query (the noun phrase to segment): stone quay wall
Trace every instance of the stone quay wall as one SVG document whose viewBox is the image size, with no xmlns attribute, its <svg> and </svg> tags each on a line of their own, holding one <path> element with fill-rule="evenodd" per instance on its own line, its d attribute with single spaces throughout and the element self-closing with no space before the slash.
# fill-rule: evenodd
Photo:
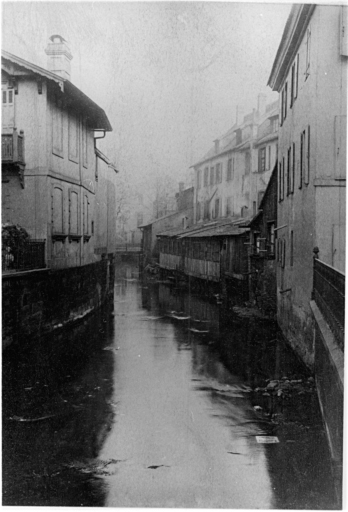
<svg viewBox="0 0 348 512">
<path fill-rule="evenodd" d="M 2 328 L 3 348 L 16 341 L 39 336 L 49 333 L 78 321 L 98 308 L 113 296 L 115 263 L 113 254 L 98 262 L 79 267 L 68 268 L 56 270 L 47 269 L 5 274 L 2 277 Z"/>
</svg>

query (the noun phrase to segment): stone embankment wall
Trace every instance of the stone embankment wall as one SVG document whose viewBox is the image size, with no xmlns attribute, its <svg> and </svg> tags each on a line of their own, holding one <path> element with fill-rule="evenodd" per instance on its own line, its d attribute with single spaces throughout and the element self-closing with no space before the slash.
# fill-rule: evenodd
<svg viewBox="0 0 348 512">
<path fill-rule="evenodd" d="M 101 306 L 113 294 L 114 280 L 114 256 L 108 258 L 101 261 L 80 267 L 55 270 L 48 269 L 3 275 L 2 296 L 2 326 L 3 348 L 14 342 L 24 338 L 40 336 L 76 322 Z"/>
</svg>

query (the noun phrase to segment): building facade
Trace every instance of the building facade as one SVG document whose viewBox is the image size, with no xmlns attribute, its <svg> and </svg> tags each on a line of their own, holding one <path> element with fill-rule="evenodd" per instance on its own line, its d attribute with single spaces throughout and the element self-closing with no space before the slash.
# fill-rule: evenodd
<svg viewBox="0 0 348 512">
<path fill-rule="evenodd" d="M 318 248 L 320 261 L 344 273 L 345 249 L 346 141 L 347 81 L 347 6 L 293 5 L 282 37 L 269 79 L 269 85 L 280 94 L 280 114 L 278 171 L 277 286 L 278 321 L 286 337 L 307 363 L 312 365 L 314 360 L 312 321 L 310 302 L 313 283 L 313 248 Z"/>
<path fill-rule="evenodd" d="M 258 108 L 253 110 L 249 115 L 241 116 L 241 111 L 237 109 L 237 120 L 233 127 L 222 137 L 214 141 L 214 146 L 198 163 L 193 166 L 195 172 L 194 217 L 196 223 L 227 217 L 235 218 L 251 216 L 256 214 L 258 206 L 266 189 L 277 154 L 278 110 L 278 101 L 267 105 L 265 96 L 260 94 L 258 98 Z"/>
<path fill-rule="evenodd" d="M 111 126 L 103 110 L 70 82 L 70 52 L 63 38 L 53 35 L 46 50 L 48 58 L 48 71 L 7 52 L 2 53 L 2 223 L 17 224 L 26 230 L 31 238 L 45 241 L 45 255 L 46 265 L 51 268 L 61 268 L 81 266 L 100 260 L 101 255 L 95 254 L 98 177 L 95 152 L 96 144 L 95 133 L 111 131 Z"/>
<path fill-rule="evenodd" d="M 48 71 L 7 52 L 2 51 L 2 245 L 3 347 L 15 343 L 21 344 L 81 320 L 112 298 L 114 278 L 116 168 L 96 147 L 96 137 L 112 129 L 105 112 L 70 82 L 70 65 L 71 55 L 64 39 L 53 35 L 46 50 L 48 57 Z"/>
</svg>

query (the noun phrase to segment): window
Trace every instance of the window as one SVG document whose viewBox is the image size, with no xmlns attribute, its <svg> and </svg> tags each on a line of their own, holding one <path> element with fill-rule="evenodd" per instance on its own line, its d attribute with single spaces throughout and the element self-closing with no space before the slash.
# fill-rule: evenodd
<svg viewBox="0 0 348 512">
<path fill-rule="evenodd" d="M 201 218 L 201 203 L 199 202 L 197 202 L 196 207 L 196 222 L 198 222 Z"/>
<path fill-rule="evenodd" d="M 279 128 L 279 119 L 278 117 L 272 120 L 272 132 L 277 132 Z"/>
<path fill-rule="evenodd" d="M 281 258 L 281 239 L 278 239 L 277 242 L 277 262 L 279 262 L 280 264 Z"/>
<path fill-rule="evenodd" d="M 88 129 L 87 120 L 86 118 L 82 120 L 82 159 L 83 165 L 86 169 L 88 166 Z"/>
<path fill-rule="evenodd" d="M 288 87 L 288 83 L 286 82 L 281 94 L 281 125 L 283 124 L 286 118 L 287 114 L 287 103 Z"/>
<path fill-rule="evenodd" d="M 296 161 L 295 156 L 295 143 L 293 143 L 292 146 L 292 160 L 291 165 L 292 163 L 291 170 L 290 191 L 291 194 L 295 193 L 294 192 L 295 174 Z"/>
<path fill-rule="evenodd" d="M 89 235 L 89 216 L 90 218 L 89 203 L 88 196 L 86 195 L 84 195 L 83 206 L 83 231 L 84 235 Z"/>
<path fill-rule="evenodd" d="M 285 159 L 283 156 L 282 161 L 282 171 L 281 182 L 281 186 L 282 194 L 281 199 L 284 199 L 285 185 L 285 172 L 286 174 L 285 165 Z"/>
<path fill-rule="evenodd" d="M 222 179 L 221 164 L 222 163 L 218 163 L 216 166 L 216 184 L 221 183 Z"/>
<path fill-rule="evenodd" d="M 293 266 L 294 258 L 294 243 L 293 236 L 293 232 L 291 229 L 290 238 L 290 266 Z"/>
<path fill-rule="evenodd" d="M 263 148 L 259 149 L 259 172 L 264 172 L 266 169 L 266 148 Z"/>
<path fill-rule="evenodd" d="M 204 203 L 204 220 L 209 219 L 209 202 L 207 199 Z"/>
<path fill-rule="evenodd" d="M 287 195 L 289 195 L 291 190 L 291 179 L 292 175 L 291 171 L 292 167 L 291 150 L 291 145 L 289 149 L 288 147 L 287 158 Z"/>
<path fill-rule="evenodd" d="M 53 110 L 52 123 L 52 153 L 63 158 L 64 157 L 63 150 L 63 115 L 62 104 L 56 95 L 54 98 Z"/>
<path fill-rule="evenodd" d="M 271 169 L 271 146 L 268 146 L 268 159 L 267 168 L 268 170 Z"/>
<path fill-rule="evenodd" d="M 227 181 L 233 180 L 232 179 L 232 159 L 230 159 L 228 160 L 227 173 Z"/>
<path fill-rule="evenodd" d="M 307 29 L 306 52 L 306 64 L 305 75 L 305 79 L 307 79 L 310 73 L 310 61 L 311 41 L 311 30 L 309 26 Z"/>
<path fill-rule="evenodd" d="M 68 136 L 69 160 L 78 163 L 79 156 L 78 153 L 79 129 L 79 118 L 69 112 L 68 125 Z"/>
<path fill-rule="evenodd" d="M 220 213 L 220 200 L 219 198 L 215 200 L 214 217 L 214 218 L 218 218 Z"/>
<path fill-rule="evenodd" d="M 214 185 L 215 175 L 214 171 L 214 167 L 211 167 L 210 170 L 210 185 Z"/>
<path fill-rule="evenodd" d="M 295 83 L 295 63 L 294 63 L 291 68 L 291 81 L 290 100 L 290 108 L 292 108 L 294 101 Z"/>
<path fill-rule="evenodd" d="M 64 228 L 63 205 L 63 191 L 60 187 L 54 186 L 52 192 L 52 234 L 60 234 L 64 233 Z"/>
<path fill-rule="evenodd" d="M 14 111 L 14 99 L 13 90 L 8 89 L 8 82 L 2 84 L 2 128 L 7 129 L 11 129 L 15 126 Z"/>
<path fill-rule="evenodd" d="M 308 126 L 307 137 L 306 156 L 306 161 L 304 177 L 304 181 L 305 185 L 308 185 L 310 176 L 309 177 L 310 171 L 310 126 Z"/>
<path fill-rule="evenodd" d="M 69 203 L 69 234 L 72 235 L 78 235 L 79 233 L 79 217 L 78 198 L 78 194 L 76 191 L 70 190 Z"/>
<path fill-rule="evenodd" d="M 229 197 L 227 197 L 226 208 L 226 216 L 232 216 L 233 214 L 233 197 L 231 196 Z"/>
<path fill-rule="evenodd" d="M 285 239 L 282 239 L 281 250 L 281 267 L 283 268 L 285 267 L 286 255 L 286 248 Z"/>
<path fill-rule="evenodd" d="M 207 166 L 204 170 L 204 185 L 205 187 L 208 186 L 209 178 L 209 169 Z"/>
<path fill-rule="evenodd" d="M 298 95 L 298 84 L 299 66 L 299 54 L 297 54 L 296 63 L 295 81 L 295 86 L 294 99 L 296 99 Z"/>
<path fill-rule="evenodd" d="M 303 179 L 304 175 L 305 159 L 305 132 L 304 130 L 301 134 L 300 149 L 300 168 L 299 185 L 299 189 L 303 188 L 302 187 Z"/>
<path fill-rule="evenodd" d="M 198 170 L 197 173 L 197 189 L 200 189 L 201 187 L 201 170 Z"/>
<path fill-rule="evenodd" d="M 274 255 L 275 249 L 275 227 L 274 223 L 269 223 L 268 226 L 268 234 L 267 232 L 268 239 L 269 253 L 270 255 Z"/>
<path fill-rule="evenodd" d="M 279 161 L 278 168 L 278 201 L 281 202 L 283 198 L 282 189 L 282 165 Z"/>
<path fill-rule="evenodd" d="M 291 80 L 290 103 L 290 107 L 291 109 L 297 97 L 298 89 L 298 72 L 299 58 L 299 54 L 297 54 L 297 56 L 291 68 Z"/>
</svg>

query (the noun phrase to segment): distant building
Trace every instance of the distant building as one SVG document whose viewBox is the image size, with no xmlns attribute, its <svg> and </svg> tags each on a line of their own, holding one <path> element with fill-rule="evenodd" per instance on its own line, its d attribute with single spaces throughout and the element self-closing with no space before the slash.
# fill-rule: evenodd
<svg viewBox="0 0 348 512">
<path fill-rule="evenodd" d="M 196 223 L 227 217 L 235 218 L 244 217 L 249 217 L 256 214 L 258 206 L 266 189 L 276 158 L 277 152 L 278 122 L 278 101 L 267 105 L 264 95 L 260 94 L 258 98 L 258 108 L 245 116 L 237 108 L 237 119 L 233 127 L 222 137 L 215 140 L 213 148 L 198 162 L 193 166 L 195 173 L 194 197 L 195 219 Z"/>
<path fill-rule="evenodd" d="M 346 178 L 347 69 L 348 42 L 347 6 L 298 4 L 293 6 L 285 27 L 269 79 L 269 85 L 280 94 L 281 108 L 279 135 L 278 168 L 278 210 L 277 251 L 279 255 L 277 272 L 278 320 L 284 334 L 308 364 L 313 364 L 314 353 L 310 302 L 313 284 L 313 248 L 318 247 L 320 260 L 343 273 L 345 260 Z"/>
<path fill-rule="evenodd" d="M 144 265 L 151 262 L 158 262 L 159 258 L 157 235 L 162 232 L 174 229 L 186 229 L 192 226 L 193 222 L 193 188 L 184 189 L 180 183 L 179 192 L 175 195 L 174 200 L 176 204 L 176 211 L 155 219 L 150 220 L 147 224 L 139 226 L 143 233 L 142 238 L 142 245 L 144 260 Z"/>
<path fill-rule="evenodd" d="M 250 297 L 263 312 L 269 316 L 276 317 L 277 309 L 277 297 L 276 274 L 277 265 L 276 258 L 276 250 L 277 208 L 277 174 L 278 170 L 276 162 L 267 187 L 259 206 L 258 213 L 253 218 L 249 225 L 250 229 L 250 244 L 249 248 L 250 268 Z"/>
</svg>

